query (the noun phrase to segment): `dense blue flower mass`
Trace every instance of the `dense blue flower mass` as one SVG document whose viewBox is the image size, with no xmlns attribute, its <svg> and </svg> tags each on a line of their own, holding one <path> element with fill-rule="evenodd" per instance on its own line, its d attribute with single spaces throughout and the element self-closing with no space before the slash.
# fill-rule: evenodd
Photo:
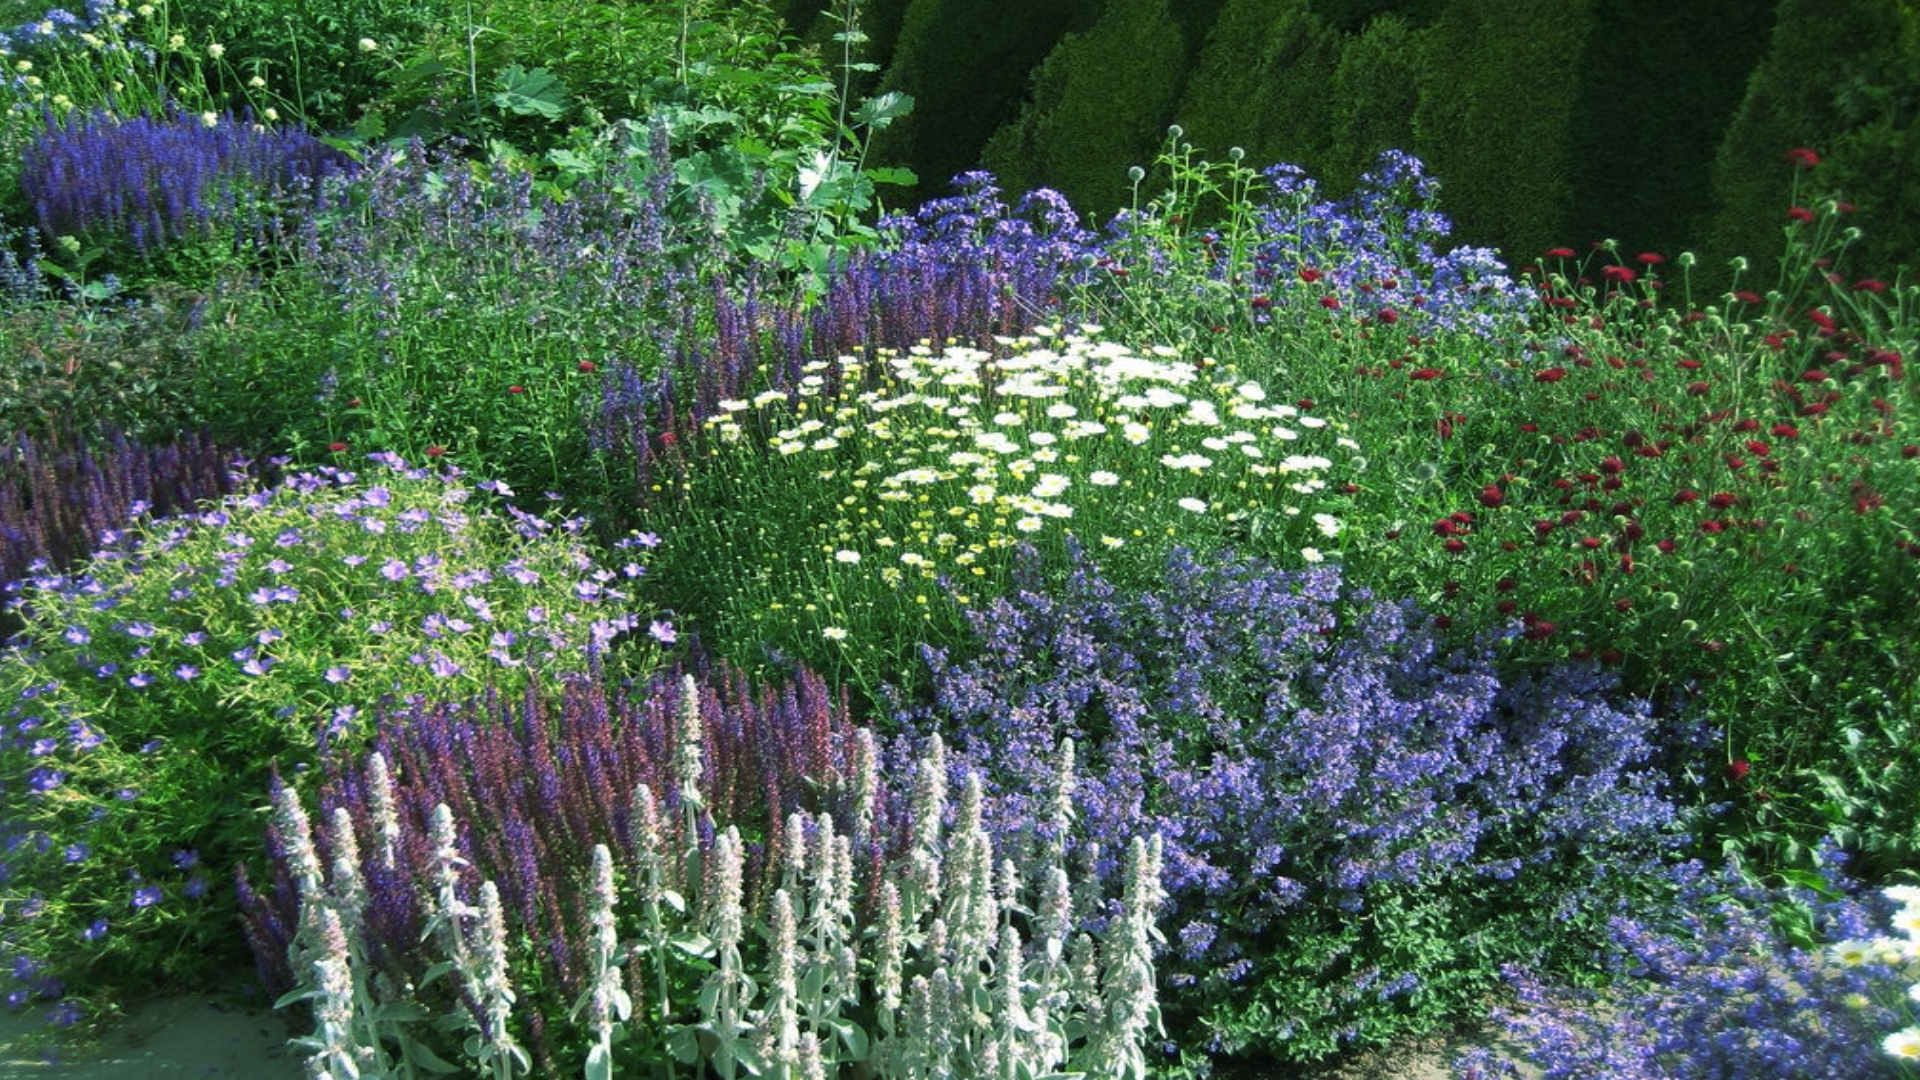
<svg viewBox="0 0 1920 1080">
<path fill-rule="evenodd" d="M 1473 895 L 1526 895 L 1528 878 L 1589 866 L 1586 886 L 1552 894 L 1563 915 L 1598 897 L 1604 865 L 1628 866 L 1668 844 L 1679 812 L 1660 790 L 1648 710 L 1607 700 L 1612 680 L 1590 667 L 1569 666 L 1521 677 L 1496 673 L 1490 651 L 1445 653 L 1416 609 L 1345 588 L 1331 565 L 1290 572 L 1228 554 L 1207 559 L 1178 549 L 1167 560 L 1164 586 L 1133 594 L 1119 591 L 1079 554 L 1064 582 L 1048 585 L 1028 559 L 1009 594 L 978 614 L 971 658 L 926 649 L 934 683 L 931 703 L 896 703 L 897 719 L 918 731 L 938 731 L 958 749 L 954 770 L 981 769 L 988 779 L 990 826 L 1011 845 L 1044 841 L 1044 803 L 1059 739 L 1073 737 L 1086 762 L 1075 802 L 1080 820 L 1102 849 L 1098 873 L 1112 875 L 1129 836 L 1157 830 L 1164 838 L 1175 956 L 1164 967 L 1172 986 L 1192 986 L 1217 1029 L 1235 1008 L 1233 984 L 1258 987 L 1300 975 L 1283 971 L 1269 943 L 1336 934 L 1321 974 L 1325 999 L 1236 1024 L 1243 1040 L 1300 1049 L 1339 1039 L 1358 1015 L 1430 981 L 1443 983 L 1485 963 L 1473 950 Z M 1394 923 L 1410 897 L 1449 895 L 1459 938 L 1418 958 L 1395 954 L 1412 930 Z"/>
<path fill-rule="evenodd" d="M 143 255 L 180 239 L 205 236 L 216 226 L 246 231 L 270 225 L 289 199 L 309 196 L 321 179 L 350 171 L 352 159 L 309 134 L 295 128 L 263 128 L 245 117 L 176 113 L 166 119 L 143 115 L 124 120 L 99 110 L 88 116 L 62 121 L 49 117 L 43 133 L 22 154 L 21 187 L 48 242 L 64 237 L 121 240 Z"/>
</svg>

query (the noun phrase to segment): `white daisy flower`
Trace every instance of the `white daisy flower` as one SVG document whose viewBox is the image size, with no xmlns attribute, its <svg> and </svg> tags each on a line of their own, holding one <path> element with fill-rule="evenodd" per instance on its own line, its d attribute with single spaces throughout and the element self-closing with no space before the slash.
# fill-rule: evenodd
<svg viewBox="0 0 1920 1080">
<path fill-rule="evenodd" d="M 1208 504 L 1201 499 L 1190 497 L 1186 497 L 1178 500 L 1177 505 L 1181 508 L 1194 513 L 1205 513 L 1208 509 Z"/>
</svg>

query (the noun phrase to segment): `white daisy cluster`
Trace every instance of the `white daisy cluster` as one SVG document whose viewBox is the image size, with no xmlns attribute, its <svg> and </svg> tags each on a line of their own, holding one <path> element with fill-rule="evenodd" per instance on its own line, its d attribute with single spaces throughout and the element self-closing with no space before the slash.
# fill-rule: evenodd
<svg viewBox="0 0 1920 1080">
<path fill-rule="evenodd" d="M 1902 905 L 1893 918 L 1893 926 L 1902 936 L 1873 942 L 1880 952 L 1895 954 L 1898 962 L 1920 963 L 1920 886 L 1894 886 L 1884 890 L 1886 896 Z M 1920 1065 L 1920 1022 L 1886 1036 L 1881 1045 L 1887 1054 L 1907 1065 Z M 1908 999 L 1916 1006 L 1920 1006 L 1920 981 L 1916 981 L 1907 991 Z"/>
<path fill-rule="evenodd" d="M 1138 351 L 1098 337 L 1098 326 L 1069 332 L 1044 328 L 1027 337 L 997 339 L 998 353 L 954 345 L 813 362 L 792 392 L 768 391 L 748 400 L 726 400 L 707 426 L 717 452 L 744 440 L 749 430 L 768 431 L 769 458 L 837 489 L 834 520 L 822 523 L 812 545 L 831 563 L 850 564 L 864 551 L 887 585 L 897 587 L 908 576 L 981 575 L 987 553 L 1054 531 L 1083 532 L 1114 548 L 1152 532 L 1169 535 L 1193 514 L 1236 520 L 1267 512 L 1310 520 L 1322 538 L 1340 534 L 1339 519 L 1292 505 L 1327 488 L 1326 474 L 1360 449 L 1325 420 L 1269 400 L 1266 388 L 1163 346 Z"/>
</svg>

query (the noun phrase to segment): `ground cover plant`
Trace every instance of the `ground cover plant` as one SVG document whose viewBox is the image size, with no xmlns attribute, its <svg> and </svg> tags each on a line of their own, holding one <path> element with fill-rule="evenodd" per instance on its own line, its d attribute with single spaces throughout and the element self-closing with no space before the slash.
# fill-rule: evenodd
<svg viewBox="0 0 1920 1080">
<path fill-rule="evenodd" d="M 1607 1005 L 1694 1022 L 1698 1046 L 1621 1041 L 1617 1062 L 1707 1061 L 1744 1031 L 1776 1048 L 1826 1032 L 1804 1060 L 1903 1067 L 1915 1043 L 1897 1000 L 1907 970 L 1834 968 L 1911 907 L 1920 838 L 1914 593 L 1920 584 L 1920 439 L 1908 403 L 1919 291 L 1894 268 L 1849 265 L 1857 239 L 1812 150 L 1791 151 L 1780 260 L 1757 251 L 1726 294 L 1694 295 L 1692 258 L 1585 244 L 1519 259 L 1448 246 L 1443 194 L 1412 157 L 1385 155 L 1351 197 L 1329 196 L 1299 170 L 1171 141 L 1104 225 L 1044 191 L 1004 199 L 990 175 L 964 175 L 954 198 L 869 222 L 856 212 L 863 134 L 905 103 L 852 104 L 857 21 L 842 11 L 841 86 L 741 84 L 738 115 L 700 119 L 731 62 L 556 138 L 528 64 L 562 14 L 530 3 L 497 58 L 522 67 L 493 124 L 331 146 L 357 162 L 201 258 L 148 268 L 200 276 L 131 294 L 7 178 L 4 335 L 34 359 L 6 377 L 8 570 L 22 633 L 0 669 L 10 713 L 0 756 L 0 928 L 9 1002 L 80 1027 L 142 985 L 216 986 L 245 965 L 235 911 L 316 1072 L 424 1074 L 437 1056 L 489 1076 L 679 1070 L 981 1075 L 1084 1067 L 1105 1076 L 1307 1061 L 1440 1029 L 1511 993 L 1518 1041 L 1548 1068 L 1578 1068 Z M 104 7 L 40 35 L 15 77 L 9 159 L 83 130 L 188 111 L 170 139 L 241 138 L 234 82 L 206 29 Z M 341 29 L 334 42 L 374 70 L 450 47 Z M 200 483 L 226 447 L 279 470 L 258 488 Z M 76 61 L 119 42 L 145 81 L 113 90 Z M 713 11 L 707 38 L 785 49 Z M 1826 995 L 1789 1010 L 1770 977 Z M 274 146 L 304 138 L 267 113 L 254 112 Z M 1724 986 L 1753 998 L 1739 1017 L 1708 1002 Z M 1858 885 L 1815 878 L 1845 850 Z M 1768 957 L 1732 983 L 1733 954 Z M 95 209 L 145 204 L 103 188 Z M 133 240 L 114 218 L 98 250 Z"/>
<path fill-rule="evenodd" d="M 364 474 L 329 467 L 293 475 L 275 489 L 234 494 L 195 514 L 131 521 L 86 565 L 66 574 L 31 567 L 11 603 L 27 624 L 5 670 L 7 833 L 11 947 L 50 963 L 58 957 L 74 983 L 110 986 L 142 970 L 157 978 L 199 979 L 233 944 L 222 915 L 232 911 L 231 894 L 208 879 L 259 848 L 245 777 L 261 778 L 276 760 L 289 770 L 317 761 L 323 749 L 359 747 L 371 736 L 362 712 L 383 700 L 515 682 L 526 668 L 556 676 L 583 669 L 621 637 L 672 641 L 669 623 L 642 625 L 622 581 L 639 575 L 647 537 L 637 541 L 624 572 L 598 567 L 565 526 L 483 501 L 500 490 L 481 491 L 455 471 L 428 471 L 388 457 Z"/>
</svg>

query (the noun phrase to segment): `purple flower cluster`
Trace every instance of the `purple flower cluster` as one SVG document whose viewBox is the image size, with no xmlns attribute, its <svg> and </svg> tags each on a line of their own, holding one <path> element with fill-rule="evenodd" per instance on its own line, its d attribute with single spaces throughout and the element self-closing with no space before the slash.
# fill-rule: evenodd
<svg viewBox="0 0 1920 1080">
<path fill-rule="evenodd" d="M 102 28 L 116 11 L 123 10 L 120 0 L 85 0 L 83 13 L 78 15 L 63 8 L 48 9 L 40 17 L 0 33 L 0 48 L 10 53 L 31 55 L 38 49 L 78 40 L 80 34 Z"/>
<path fill-rule="evenodd" d="M 1851 898 L 1837 872 L 1837 852 L 1829 846 L 1825 856 L 1833 867 L 1819 887 L 1761 888 L 1730 871 L 1711 873 L 1697 863 L 1682 864 L 1670 873 L 1671 902 L 1652 913 L 1616 916 L 1608 925 L 1616 984 L 1607 992 L 1571 989 L 1517 968 L 1509 973 L 1519 1001 L 1494 1013 L 1509 1043 L 1518 1047 L 1535 1074 L 1550 1080 L 1730 1080 L 1744 1076 L 1783 1080 L 1863 1080 L 1900 1075 L 1879 1043 L 1903 1022 L 1906 982 L 1898 968 L 1875 956 L 1851 964 L 1815 942 L 1870 939 L 1883 932 L 1888 912 Z M 1455 1061 L 1455 1074 L 1465 1080 L 1521 1077 L 1514 1062 L 1488 1049 L 1475 1049 Z"/>
<path fill-rule="evenodd" d="M 50 242 L 64 236 L 126 240 L 137 254 L 147 255 L 174 241 L 205 236 L 215 225 L 245 231 L 267 226 L 289 200 L 306 196 L 323 178 L 349 171 L 353 163 L 346 155 L 297 128 L 261 128 L 247 117 L 176 114 L 163 119 L 144 115 L 125 120 L 97 110 L 89 116 L 64 120 L 49 118 L 43 133 L 23 152 L 20 183 L 43 235 Z"/>
<path fill-rule="evenodd" d="M 1332 566 L 1291 573 L 1230 555 L 1204 559 L 1177 549 L 1167 561 L 1163 586 L 1132 594 L 1114 588 L 1079 555 L 1061 583 L 1043 582 L 1032 558 L 1019 569 L 1013 591 L 976 615 L 973 656 L 959 659 L 928 647 L 932 703 L 893 702 L 896 720 L 916 731 L 938 730 L 958 749 L 956 768 L 978 768 L 988 776 L 993 829 L 1014 848 L 1037 841 L 1051 752 L 1063 735 L 1080 743 L 1086 766 L 1076 801 L 1080 819 L 1107 854 L 1098 871 L 1109 876 L 1126 837 L 1156 829 L 1165 839 L 1174 954 L 1165 963 L 1170 1015 L 1200 1019 L 1216 1049 L 1324 1050 L 1353 1039 L 1362 1019 L 1397 1009 L 1395 999 L 1430 984 L 1494 975 L 1477 934 L 1476 896 L 1501 905 L 1534 894 L 1541 920 L 1578 907 L 1582 898 L 1556 891 L 1569 866 L 1587 868 L 1585 887 L 1594 889 L 1600 866 L 1664 851 L 1677 816 L 1651 766 L 1653 722 L 1644 708 L 1609 703 L 1610 680 L 1591 668 L 1567 667 L 1519 678 L 1496 672 L 1489 644 L 1476 653 L 1445 653 L 1415 609 L 1344 589 Z M 1301 976 L 1285 960 L 1318 936 L 1330 953 L 1312 961 L 1325 993 L 1298 993 L 1299 1008 L 1241 1014 L 1249 997 Z M 1398 922 L 1409 897 L 1440 896 L 1421 956 L 1395 952 L 1412 930 Z"/>
<path fill-rule="evenodd" d="M 435 863 L 429 824 L 435 805 L 446 803 L 458 824 L 463 899 L 475 902 L 481 882 L 491 879 L 500 890 L 512 937 L 528 941 L 541 974 L 516 977 L 515 985 L 547 996 L 515 1010 L 529 1019 L 529 1043 L 547 1076 L 566 1072 L 554 1059 L 575 1044 L 563 1021 L 593 971 L 586 877 L 593 845 L 607 844 L 620 865 L 633 866 L 638 853 L 636 789 L 647 785 L 664 852 L 712 843 L 716 830 L 735 825 L 753 839 L 745 875 L 751 907 L 776 887 L 787 845 L 787 815 L 828 811 L 839 821 L 853 821 L 857 748 L 844 701 L 810 672 L 780 685 L 756 686 L 732 670 L 713 670 L 698 691 L 703 744 L 697 835 L 688 836 L 675 770 L 682 682 L 670 671 L 631 693 L 609 691 L 600 681 L 583 679 L 457 704 L 423 702 L 381 710 L 377 746 L 391 774 L 398 834 L 391 863 L 385 859 L 378 806 L 367 765 L 339 759 L 328 762 L 316 821 L 329 822 L 338 806 L 351 814 L 368 895 L 365 952 L 396 984 L 415 983 L 441 958 L 420 944 Z M 256 887 L 242 867 L 239 884 L 246 933 L 262 979 L 276 994 L 294 986 L 287 949 L 298 924 L 299 899 L 286 838 L 270 830 L 268 879 Z M 903 840 L 903 829 L 885 827 L 856 856 L 876 895 L 879 870 Z M 331 865 L 339 842 L 323 829 L 317 840 L 323 865 Z M 882 823 L 905 819 L 882 790 L 878 804 Z M 689 882 L 668 881 L 665 886 L 691 896 Z"/>
<path fill-rule="evenodd" d="M 1341 309 L 1363 317 L 1404 325 L 1407 332 L 1422 333 L 1437 329 L 1466 330 L 1489 336 L 1511 333 L 1534 299 L 1489 249 L 1474 248 L 1439 249 L 1451 229 L 1451 222 L 1435 208 L 1439 182 L 1426 175 L 1418 159 L 1399 150 L 1384 151 L 1350 197 L 1335 203 L 1318 198 L 1315 182 L 1296 166 L 1276 165 L 1262 171 L 1267 190 L 1257 218 L 1260 235 L 1254 257 L 1256 288 L 1279 288 L 1310 277 L 1316 295 L 1340 301 Z"/>
<path fill-rule="evenodd" d="M 138 515 L 166 516 L 192 508 L 202 501 L 226 496 L 245 483 L 247 470 L 263 483 L 273 482 L 279 470 L 272 463 L 243 464 L 237 477 L 235 454 L 202 435 L 188 435 L 169 445 L 141 446 L 116 433 L 91 439 L 39 440 L 23 435 L 0 448 L 0 575 L 9 597 L 37 561 L 61 572 L 71 570 L 112 540 Z"/>
</svg>

